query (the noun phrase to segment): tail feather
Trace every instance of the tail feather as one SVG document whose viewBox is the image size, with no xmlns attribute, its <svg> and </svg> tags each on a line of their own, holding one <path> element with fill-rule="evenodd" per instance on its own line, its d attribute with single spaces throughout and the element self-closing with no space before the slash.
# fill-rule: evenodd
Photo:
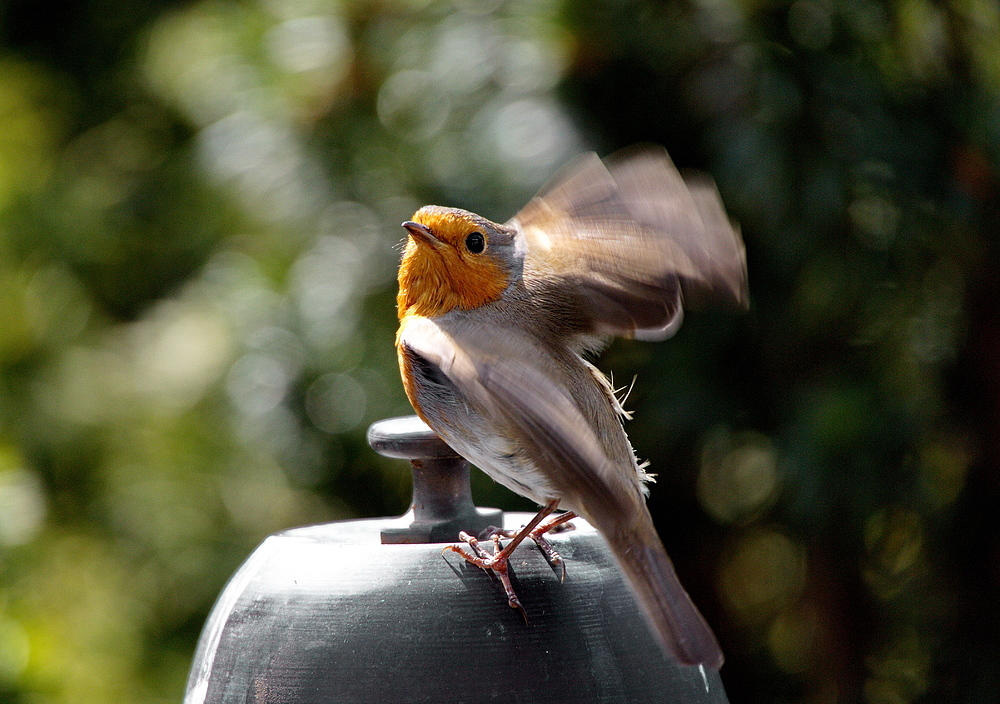
<svg viewBox="0 0 1000 704">
<path fill-rule="evenodd" d="M 640 528 L 638 532 L 612 531 L 605 534 L 618 563 L 662 646 L 682 664 L 707 666 L 718 670 L 723 662 L 723 655 L 713 632 L 679 581 L 671 561 L 650 522 L 648 529 Z"/>
</svg>

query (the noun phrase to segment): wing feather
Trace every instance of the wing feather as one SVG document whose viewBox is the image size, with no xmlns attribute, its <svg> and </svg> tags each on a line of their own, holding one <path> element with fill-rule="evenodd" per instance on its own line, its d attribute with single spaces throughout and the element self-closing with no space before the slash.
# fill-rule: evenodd
<svg viewBox="0 0 1000 704">
<path fill-rule="evenodd" d="M 525 282 L 540 286 L 552 285 L 572 288 L 571 300 L 581 307 L 597 333 L 656 339 L 668 337 L 678 326 L 683 306 L 714 302 L 747 305 L 745 250 L 738 229 L 729 221 L 713 183 L 704 176 L 682 178 L 663 148 L 644 146 L 619 152 L 603 162 L 594 154 L 583 155 L 562 172 L 511 220 L 525 238 Z"/>
</svg>

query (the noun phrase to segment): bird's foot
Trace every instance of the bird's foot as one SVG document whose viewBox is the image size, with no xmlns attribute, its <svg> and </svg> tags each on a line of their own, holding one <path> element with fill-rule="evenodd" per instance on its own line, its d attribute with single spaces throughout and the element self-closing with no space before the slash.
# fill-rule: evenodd
<svg viewBox="0 0 1000 704">
<path fill-rule="evenodd" d="M 518 609 L 527 624 L 527 614 L 512 586 L 509 573 L 509 557 L 524 538 L 530 537 L 537 543 L 541 539 L 548 548 L 541 547 L 549 559 L 554 555 L 558 562 L 553 564 L 562 564 L 562 560 L 541 535 L 569 521 L 575 515 L 570 512 L 559 515 L 555 519 L 545 520 L 558 506 L 559 500 L 555 499 L 544 505 L 528 524 L 512 535 L 508 536 L 503 535 L 504 531 L 494 531 L 491 537 L 494 546 L 492 554 L 482 546 L 477 538 L 463 531 L 458 536 L 470 547 L 471 553 L 459 546 L 449 545 L 442 550 L 442 554 L 447 551 L 454 552 L 469 562 L 496 575 L 503 585 L 510 607 Z M 510 542 L 505 546 L 501 545 L 501 537 L 510 537 Z"/>
<path fill-rule="evenodd" d="M 510 607 L 518 609 L 527 624 L 528 620 L 526 611 L 514 591 L 509 574 L 509 555 L 513 552 L 501 546 L 501 532 L 494 532 L 491 537 L 494 547 L 492 554 L 482 546 L 476 537 L 462 531 L 458 537 L 471 548 L 471 553 L 459 546 L 449 545 L 444 548 L 442 553 L 446 551 L 455 552 L 470 563 L 494 574 L 500 581 L 504 588 Z M 513 541 L 508 547 L 517 546 Z"/>
<path fill-rule="evenodd" d="M 541 551 L 551 566 L 560 570 L 560 581 L 565 581 L 566 569 L 564 560 L 544 535 L 550 532 L 562 532 L 576 529 L 570 521 L 577 516 L 571 510 L 555 516 L 551 516 L 526 533 L 526 537 L 531 538 Z M 494 536 L 498 534 L 506 538 L 513 538 L 519 535 L 517 531 L 496 529 L 492 532 Z"/>
</svg>

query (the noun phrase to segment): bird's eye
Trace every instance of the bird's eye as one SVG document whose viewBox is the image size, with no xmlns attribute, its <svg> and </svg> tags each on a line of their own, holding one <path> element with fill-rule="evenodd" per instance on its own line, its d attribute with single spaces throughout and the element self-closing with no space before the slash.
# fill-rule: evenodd
<svg viewBox="0 0 1000 704">
<path fill-rule="evenodd" d="M 472 232 L 466 237 L 465 244 L 468 251 L 474 254 L 482 253 L 485 248 L 485 239 L 482 233 L 478 232 Z"/>
</svg>

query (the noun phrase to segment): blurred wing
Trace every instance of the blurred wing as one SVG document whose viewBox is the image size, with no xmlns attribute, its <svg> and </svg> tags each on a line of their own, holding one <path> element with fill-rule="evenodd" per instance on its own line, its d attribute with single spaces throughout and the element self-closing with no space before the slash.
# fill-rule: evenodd
<svg viewBox="0 0 1000 704">
<path fill-rule="evenodd" d="M 405 325 L 399 338 L 405 354 L 418 356 L 423 362 L 413 368 L 426 368 L 438 386 L 448 383 L 464 408 L 499 423 L 506 436 L 547 476 L 575 510 L 595 525 L 606 538 L 662 645 L 680 662 L 720 667 L 723 659 L 715 637 L 681 585 L 670 560 L 656 534 L 632 468 L 613 465 L 591 427 L 567 391 L 545 374 L 546 359 L 527 335 L 507 328 L 501 335 L 494 328 L 450 327 L 445 331 L 430 319 L 418 318 Z"/>
<path fill-rule="evenodd" d="M 540 281 L 568 281 L 598 332 L 660 340 L 672 334 L 680 322 L 683 304 L 729 303 L 745 307 L 748 295 L 744 244 L 736 227 L 728 220 L 714 184 L 707 177 L 682 178 L 663 148 L 648 146 L 623 150 L 603 162 L 593 153 L 583 156 L 564 170 L 513 218 L 525 239 L 525 278 Z"/>
</svg>

